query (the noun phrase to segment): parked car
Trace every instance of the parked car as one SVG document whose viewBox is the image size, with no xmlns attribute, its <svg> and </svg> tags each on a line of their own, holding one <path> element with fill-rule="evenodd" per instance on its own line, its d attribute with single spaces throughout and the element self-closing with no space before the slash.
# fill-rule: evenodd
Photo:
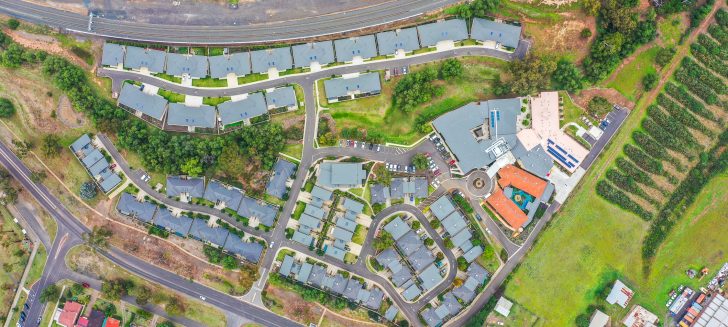
<svg viewBox="0 0 728 327">
<path fill-rule="evenodd" d="M 373 150 L 374 146 L 374 144 L 372 143 L 370 143 L 368 148 L 370 151 Z"/>
<path fill-rule="evenodd" d="M 85 282 L 82 283 L 83 288 L 88 288 L 90 287 L 89 283 Z"/>
<path fill-rule="evenodd" d="M 380 145 L 377 145 L 376 150 L 378 153 L 380 150 Z"/>
</svg>

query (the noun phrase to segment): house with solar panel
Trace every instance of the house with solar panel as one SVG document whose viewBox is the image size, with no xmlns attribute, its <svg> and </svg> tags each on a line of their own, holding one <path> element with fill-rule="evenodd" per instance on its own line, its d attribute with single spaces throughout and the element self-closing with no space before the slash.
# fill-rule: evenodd
<svg viewBox="0 0 728 327">
<path fill-rule="evenodd" d="M 151 94 L 144 91 L 144 87 L 129 83 L 125 83 L 118 98 L 118 106 L 126 111 L 139 118 L 157 127 L 162 128 L 168 106 L 168 101 L 155 93 Z"/>
<path fill-rule="evenodd" d="M 471 32 L 471 38 L 482 43 L 485 47 L 495 49 L 502 50 L 508 52 L 513 52 L 519 45 L 522 27 L 518 25 L 514 25 L 482 18 L 474 18 L 472 23 Z"/>
<path fill-rule="evenodd" d="M 324 91 L 328 102 L 333 103 L 341 101 L 351 100 L 370 96 L 379 95 L 381 92 L 381 83 L 379 73 L 375 72 L 369 73 L 359 74 L 355 76 L 348 76 L 324 80 Z"/>
</svg>

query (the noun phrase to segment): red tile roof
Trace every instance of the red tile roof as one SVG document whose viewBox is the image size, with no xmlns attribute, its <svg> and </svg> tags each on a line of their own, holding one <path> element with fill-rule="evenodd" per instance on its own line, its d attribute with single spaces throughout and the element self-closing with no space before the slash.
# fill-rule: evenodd
<svg viewBox="0 0 728 327">
<path fill-rule="evenodd" d="M 108 318 L 107 318 L 105 322 L 104 327 L 119 327 L 120 325 L 120 321 L 116 319 L 110 317 Z"/>
<path fill-rule="evenodd" d="M 496 186 L 492 195 L 488 197 L 487 202 L 508 225 L 515 230 L 520 229 L 528 219 L 527 215 L 510 199 L 506 197 L 501 188 Z"/>
<path fill-rule="evenodd" d="M 548 184 L 545 180 L 539 178 L 511 164 L 500 169 L 497 173 L 499 177 L 498 182 L 502 189 L 510 185 L 511 186 L 522 190 L 538 199 L 542 196 Z"/>
<path fill-rule="evenodd" d="M 67 301 L 64 306 L 63 310 L 60 315 L 57 322 L 61 325 L 67 327 L 73 327 L 84 306 L 76 302 L 71 301 Z"/>
<path fill-rule="evenodd" d="M 79 318 L 77 322 L 76 327 L 87 327 L 88 325 L 88 318 L 83 316 Z"/>
</svg>

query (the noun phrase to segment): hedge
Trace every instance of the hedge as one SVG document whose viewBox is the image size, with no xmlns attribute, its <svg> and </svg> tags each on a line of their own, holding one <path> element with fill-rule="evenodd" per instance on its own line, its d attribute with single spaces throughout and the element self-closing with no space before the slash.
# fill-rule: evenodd
<svg viewBox="0 0 728 327">
<path fill-rule="evenodd" d="M 646 173 L 640 169 L 628 160 L 622 157 L 618 157 L 616 160 L 616 166 L 623 172 L 634 179 L 634 180 L 647 186 L 656 187 L 656 184 L 652 178 Z"/>
<path fill-rule="evenodd" d="M 655 158 L 668 161 L 680 169 L 684 169 L 678 160 L 669 154 L 666 149 L 655 141 L 648 135 L 641 131 L 635 131 L 632 135 L 632 137 L 635 142 L 641 149 Z"/>
<path fill-rule="evenodd" d="M 632 212 L 644 220 L 649 220 L 652 218 L 652 214 L 644 209 L 638 204 L 630 199 L 624 192 L 615 188 L 608 182 L 604 180 L 600 180 L 597 184 L 596 191 L 601 197 L 625 210 Z"/>
<path fill-rule="evenodd" d="M 665 173 L 663 167 L 662 162 L 652 158 L 640 149 L 630 144 L 626 144 L 623 149 L 628 158 L 638 166 L 644 170 L 651 173 L 659 175 L 664 175 Z"/>
<path fill-rule="evenodd" d="M 683 86 L 679 86 L 671 82 L 668 82 L 665 87 L 665 92 L 672 97 L 684 105 L 691 111 L 696 114 L 704 118 L 714 121 L 718 121 L 714 114 L 710 111 L 699 101 L 692 96 Z"/>
<path fill-rule="evenodd" d="M 681 124 L 666 114 L 658 107 L 652 104 L 647 110 L 648 116 L 654 120 L 658 124 L 677 141 L 686 146 L 692 149 L 698 148 L 702 149 L 702 147 L 690 132 L 685 125 Z"/>
<path fill-rule="evenodd" d="M 639 186 L 634 179 L 629 176 L 622 174 L 618 169 L 610 168 L 606 174 L 607 179 L 613 184 L 618 187 L 625 191 L 636 195 L 644 199 L 657 207 L 659 206 L 659 202 L 654 199 L 645 193 Z"/>
<path fill-rule="evenodd" d="M 665 95 L 661 93 L 657 97 L 657 103 L 669 113 L 675 119 L 681 124 L 694 129 L 708 136 L 715 136 L 715 133 L 708 129 L 706 125 L 700 121 L 691 113 L 683 108 Z"/>
</svg>

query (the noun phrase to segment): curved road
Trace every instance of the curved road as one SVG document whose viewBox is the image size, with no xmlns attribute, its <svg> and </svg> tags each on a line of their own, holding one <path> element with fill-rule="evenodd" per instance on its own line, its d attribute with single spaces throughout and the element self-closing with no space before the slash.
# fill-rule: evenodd
<svg viewBox="0 0 728 327">
<path fill-rule="evenodd" d="M 220 26 L 197 26 L 153 24 L 116 20 L 97 17 L 93 18 L 93 23 L 89 24 L 88 16 L 39 5 L 20 0 L 0 0 L 0 12 L 34 23 L 60 28 L 70 32 L 119 39 L 176 44 L 238 44 L 272 42 L 303 39 L 355 31 L 370 27 L 386 24 L 414 17 L 457 3 L 462 0 L 395 0 L 349 11 L 294 20 L 273 22 L 263 24 Z"/>
</svg>

